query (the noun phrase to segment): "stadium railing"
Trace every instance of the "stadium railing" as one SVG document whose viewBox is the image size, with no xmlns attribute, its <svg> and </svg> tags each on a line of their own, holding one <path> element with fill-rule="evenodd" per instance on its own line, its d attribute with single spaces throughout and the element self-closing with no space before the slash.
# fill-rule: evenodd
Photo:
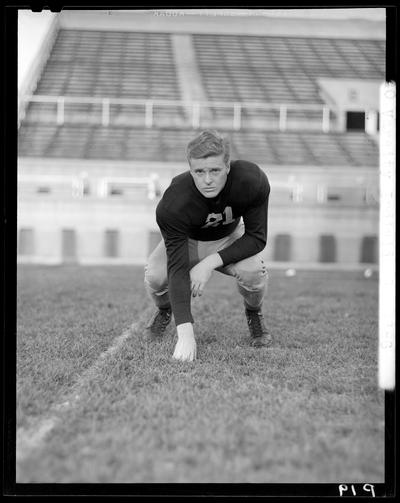
<svg viewBox="0 0 400 503">
<path fill-rule="evenodd" d="M 45 194 L 54 195 L 58 197 L 62 194 L 68 198 L 82 198 L 90 193 L 102 199 L 114 194 L 122 194 L 128 189 L 138 189 L 144 197 L 150 200 L 156 199 L 160 194 L 159 176 L 153 173 L 146 177 L 102 177 L 96 180 L 90 179 L 84 175 L 73 176 L 63 175 L 28 174 L 18 175 L 18 191 L 20 197 L 37 194 Z M 136 198 L 141 196 L 136 194 Z M 90 186 L 92 190 L 88 190 Z"/>
<path fill-rule="evenodd" d="M 202 111 L 226 110 L 229 115 L 224 117 L 225 125 L 235 130 L 241 130 L 246 113 L 251 113 L 253 118 L 253 125 L 263 126 L 268 125 L 281 131 L 286 131 L 290 126 L 291 121 L 290 114 L 297 115 L 297 119 L 292 122 L 294 126 L 298 125 L 299 115 L 303 114 L 303 126 L 308 124 L 313 130 L 318 129 L 328 133 L 331 129 L 331 119 L 336 112 L 331 106 L 315 104 L 248 102 L 214 101 L 193 101 L 142 99 L 73 96 L 28 95 L 22 98 L 26 105 L 25 110 L 29 104 L 55 105 L 48 115 L 47 110 L 40 111 L 34 116 L 36 121 L 54 120 L 59 126 L 73 119 L 66 117 L 66 112 L 69 105 L 97 105 L 98 115 L 96 119 L 105 127 L 112 125 L 111 106 L 138 107 L 142 111 L 136 113 L 141 116 L 140 122 L 147 128 L 153 127 L 157 118 L 156 107 L 184 110 L 189 123 L 194 128 L 199 128 L 202 120 Z M 89 122 L 86 108 L 81 118 L 77 115 L 79 122 Z M 127 118 L 127 124 L 131 124 L 132 117 Z M 20 122 L 26 117 L 22 115 Z M 257 112 L 259 116 L 257 122 Z"/>
<path fill-rule="evenodd" d="M 101 199 L 118 196 L 127 201 L 133 200 L 140 201 L 144 200 L 155 201 L 162 195 L 162 190 L 159 177 L 155 172 L 146 177 L 127 177 L 122 176 L 92 177 L 85 173 L 73 176 L 54 174 L 50 175 L 40 174 L 19 174 L 18 179 L 18 188 L 20 197 L 45 195 L 45 197 L 63 197 L 67 199 L 94 198 Z M 274 181 L 274 190 L 272 196 L 272 201 L 275 206 L 292 204 L 304 206 L 317 204 L 327 206 L 338 206 L 343 205 L 365 207 L 379 207 L 379 196 L 376 186 L 370 182 L 361 181 L 355 186 L 350 187 L 345 183 L 332 185 L 331 183 L 306 183 L 298 181 Z"/>
</svg>

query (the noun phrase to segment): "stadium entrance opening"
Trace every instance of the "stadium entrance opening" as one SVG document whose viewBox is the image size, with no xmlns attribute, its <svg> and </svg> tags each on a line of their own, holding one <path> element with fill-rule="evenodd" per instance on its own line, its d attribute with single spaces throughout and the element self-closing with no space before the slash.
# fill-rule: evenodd
<svg viewBox="0 0 400 503">
<path fill-rule="evenodd" d="M 348 111 L 346 117 L 346 130 L 359 131 L 365 131 L 365 112 L 352 111 Z"/>
</svg>

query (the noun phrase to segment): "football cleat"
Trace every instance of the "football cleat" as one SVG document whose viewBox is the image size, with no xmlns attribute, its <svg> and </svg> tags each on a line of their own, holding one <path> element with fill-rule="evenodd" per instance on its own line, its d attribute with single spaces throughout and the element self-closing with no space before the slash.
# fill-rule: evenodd
<svg viewBox="0 0 400 503">
<path fill-rule="evenodd" d="M 246 309 L 245 311 L 248 325 L 250 333 L 250 344 L 255 347 L 271 346 L 273 340 L 264 323 L 264 318 L 261 310 L 257 311 L 251 310 Z"/>
<path fill-rule="evenodd" d="M 166 330 L 166 329 L 170 322 L 172 317 L 172 312 L 170 307 L 165 309 L 159 309 L 156 311 L 146 327 L 152 335 L 159 337 L 163 336 Z"/>
</svg>

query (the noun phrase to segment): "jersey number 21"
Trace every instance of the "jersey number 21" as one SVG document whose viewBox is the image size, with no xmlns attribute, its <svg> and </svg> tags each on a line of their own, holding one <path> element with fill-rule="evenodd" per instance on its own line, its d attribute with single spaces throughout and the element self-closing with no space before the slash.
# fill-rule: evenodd
<svg viewBox="0 0 400 503">
<path fill-rule="evenodd" d="M 234 221 L 233 216 L 232 209 L 229 205 L 224 209 L 223 213 L 212 213 L 207 216 L 206 224 L 201 227 L 204 228 L 211 227 L 215 227 L 221 224 L 223 225 L 227 225 L 233 222 Z"/>
</svg>

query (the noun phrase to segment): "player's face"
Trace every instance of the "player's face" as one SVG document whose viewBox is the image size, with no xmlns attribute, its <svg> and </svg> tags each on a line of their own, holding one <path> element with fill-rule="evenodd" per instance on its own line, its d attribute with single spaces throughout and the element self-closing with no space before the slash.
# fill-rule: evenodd
<svg viewBox="0 0 400 503">
<path fill-rule="evenodd" d="M 223 159 L 224 155 L 220 154 L 221 155 L 198 159 L 190 159 L 190 171 L 196 186 L 202 195 L 208 198 L 216 197 L 221 191 L 225 185 L 230 168 L 225 164 Z"/>
</svg>

